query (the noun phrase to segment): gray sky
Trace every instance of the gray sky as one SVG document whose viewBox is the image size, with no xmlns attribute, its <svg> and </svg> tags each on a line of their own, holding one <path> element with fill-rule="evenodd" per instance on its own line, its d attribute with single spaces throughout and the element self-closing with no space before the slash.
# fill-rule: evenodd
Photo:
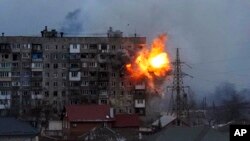
<svg viewBox="0 0 250 141">
<path fill-rule="evenodd" d="M 122 30 L 127 35 L 131 35 L 136 31 L 139 35 L 148 37 L 148 42 L 159 33 L 167 33 L 169 36 L 168 49 L 173 57 L 176 46 L 181 49 L 181 53 L 183 61 L 192 66 L 192 70 L 184 66 L 183 69 L 194 77 L 193 79 L 187 78 L 187 82 L 193 89 L 197 95 L 201 95 L 214 91 L 214 87 L 225 81 L 235 83 L 239 89 L 250 87 L 250 62 L 250 4 L 250 0 L 154 0 L 75 0 L 0 0 L 0 32 L 5 32 L 6 35 L 39 35 L 46 24 L 49 28 L 64 29 L 68 31 L 70 26 L 74 25 L 79 27 L 79 33 L 106 33 L 109 26 Z M 75 13 L 75 17 L 69 18 L 70 13 Z M 73 28 L 73 32 L 77 32 L 77 28 Z"/>
</svg>

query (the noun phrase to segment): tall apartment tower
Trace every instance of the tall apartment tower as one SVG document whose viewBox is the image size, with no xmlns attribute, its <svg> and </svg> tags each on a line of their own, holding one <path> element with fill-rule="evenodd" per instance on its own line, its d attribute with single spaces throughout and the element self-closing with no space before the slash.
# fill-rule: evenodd
<svg viewBox="0 0 250 141">
<path fill-rule="evenodd" d="M 26 115 L 30 112 L 35 112 L 34 109 L 47 110 L 59 116 L 65 104 L 73 104 L 94 103 L 105 104 L 109 104 L 114 107 L 116 113 L 134 113 L 145 114 L 145 92 L 146 86 L 142 83 L 138 84 L 130 80 L 124 69 L 125 62 L 128 61 L 128 57 L 124 57 L 124 52 L 132 54 L 141 48 L 146 42 L 146 37 L 123 37 L 121 31 L 113 31 L 111 27 L 108 31 L 107 37 L 64 37 L 63 33 L 59 33 L 55 30 L 48 31 L 47 26 L 41 33 L 41 37 L 27 36 L 0 36 L 0 115 L 9 114 Z M 134 96 L 139 92 L 140 96 Z"/>
</svg>

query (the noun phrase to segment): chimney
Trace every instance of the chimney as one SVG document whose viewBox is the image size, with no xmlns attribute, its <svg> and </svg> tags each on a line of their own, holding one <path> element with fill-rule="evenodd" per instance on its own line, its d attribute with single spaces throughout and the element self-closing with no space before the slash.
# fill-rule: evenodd
<svg viewBox="0 0 250 141">
<path fill-rule="evenodd" d="M 2 32 L 2 37 L 4 37 L 4 32 Z"/>
<path fill-rule="evenodd" d="M 47 31 L 47 27 L 46 25 L 44 30 Z"/>
<path fill-rule="evenodd" d="M 114 118 L 114 108 L 110 108 L 110 118 Z"/>
<path fill-rule="evenodd" d="M 44 31 L 41 31 L 41 36 L 44 37 Z"/>
<path fill-rule="evenodd" d="M 63 37 L 64 33 L 62 32 L 60 32 L 60 36 Z"/>
</svg>

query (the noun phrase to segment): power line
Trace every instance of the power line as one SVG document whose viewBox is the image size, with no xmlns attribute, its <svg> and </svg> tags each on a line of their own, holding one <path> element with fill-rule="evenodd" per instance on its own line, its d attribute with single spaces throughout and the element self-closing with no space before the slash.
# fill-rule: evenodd
<svg viewBox="0 0 250 141">
<path fill-rule="evenodd" d="M 250 56 L 249 55 L 245 56 L 235 57 L 222 59 L 214 60 L 204 61 L 196 63 L 190 63 L 192 66 L 204 64 L 208 64 L 222 62 L 226 62 L 234 60 L 242 60 L 250 58 Z M 246 61 L 248 61 L 247 59 Z"/>
</svg>

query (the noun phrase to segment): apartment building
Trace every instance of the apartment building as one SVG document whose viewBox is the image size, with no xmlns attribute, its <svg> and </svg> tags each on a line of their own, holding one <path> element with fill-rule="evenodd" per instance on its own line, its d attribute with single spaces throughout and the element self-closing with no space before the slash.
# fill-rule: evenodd
<svg viewBox="0 0 250 141">
<path fill-rule="evenodd" d="M 124 65 L 130 56 L 124 54 L 132 54 L 141 48 L 146 42 L 146 37 L 123 37 L 121 31 L 113 31 L 111 27 L 107 33 L 107 37 L 65 37 L 63 32 L 59 33 L 55 30 L 49 31 L 46 26 L 40 37 L 30 36 L 6 36 L 2 35 L 0 38 L 0 114 L 11 114 L 24 115 L 33 112 L 32 109 L 39 109 L 42 111 L 51 111 L 59 116 L 64 106 L 70 104 L 90 103 L 109 104 L 114 108 L 116 113 L 134 113 L 145 114 L 145 101 L 146 87 L 143 82 L 132 82 L 124 69 Z"/>
</svg>

